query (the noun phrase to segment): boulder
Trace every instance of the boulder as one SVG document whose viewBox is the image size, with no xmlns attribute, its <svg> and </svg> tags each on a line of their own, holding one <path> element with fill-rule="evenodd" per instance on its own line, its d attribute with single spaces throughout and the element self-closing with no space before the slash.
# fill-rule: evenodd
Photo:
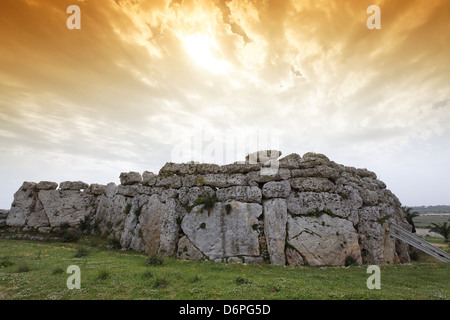
<svg viewBox="0 0 450 320">
<path fill-rule="evenodd" d="M 293 169 L 297 169 L 299 168 L 299 164 L 301 160 L 301 156 L 295 153 L 294 153 L 280 159 L 279 162 L 279 167 L 282 168 Z"/>
<path fill-rule="evenodd" d="M 350 221 L 336 217 L 332 217 L 326 214 L 324 214 L 319 217 L 310 217 L 300 216 L 294 217 L 288 216 L 287 222 L 288 242 L 301 256 L 304 263 L 314 266 L 325 265 L 344 265 L 347 257 L 349 256 L 354 258 L 358 264 L 362 264 L 361 252 L 358 241 L 358 234 Z M 295 263 L 291 258 L 291 263 Z"/>
<path fill-rule="evenodd" d="M 91 184 L 88 188 L 88 192 L 94 195 L 101 195 L 106 193 L 106 189 L 107 187 L 106 185 L 96 184 Z"/>
<path fill-rule="evenodd" d="M 49 181 L 41 181 L 35 185 L 35 188 L 37 191 L 42 190 L 53 190 L 57 189 L 58 185 L 58 183 Z"/>
<path fill-rule="evenodd" d="M 217 190 L 216 195 L 219 201 L 234 200 L 244 202 L 251 202 L 260 203 L 262 198 L 261 190 L 257 187 L 241 186 L 234 186 L 232 187 L 224 188 Z"/>
<path fill-rule="evenodd" d="M 30 182 L 24 182 L 22 185 L 14 195 L 14 199 L 11 208 L 10 212 L 6 220 L 6 224 L 11 227 L 25 227 L 27 219 L 30 214 L 36 203 L 36 193 L 35 191 L 36 183 Z"/>
<path fill-rule="evenodd" d="M 289 179 L 292 188 L 297 190 L 301 192 L 309 192 L 307 191 L 316 192 L 331 192 L 335 190 L 335 185 L 329 180 L 325 178 L 315 177 L 300 177 L 298 178 L 293 178 Z"/>
<path fill-rule="evenodd" d="M 286 199 L 277 198 L 263 201 L 264 215 L 264 233 L 266 237 L 267 248 L 270 256 L 270 263 L 276 265 L 285 265 L 285 252 L 286 234 L 287 212 Z"/>
<path fill-rule="evenodd" d="M 195 207 L 190 214 L 186 214 L 182 222 L 181 227 L 183 231 L 194 245 L 198 249 L 211 260 L 219 258 L 237 256 L 259 256 L 259 251 L 258 232 L 253 226 L 257 225 L 259 216 L 262 214 L 262 206 L 255 203 L 246 203 L 233 201 L 230 202 L 231 210 L 226 210 L 224 203 L 219 202 L 215 204 L 210 214 L 200 206 Z"/>
<path fill-rule="evenodd" d="M 142 184 L 145 186 L 149 186 L 151 187 L 156 185 L 157 180 L 157 176 L 153 173 L 148 171 L 144 171 L 142 175 Z"/>
<path fill-rule="evenodd" d="M 250 154 L 246 156 L 245 161 L 246 159 L 246 163 L 253 164 L 260 163 L 264 163 L 269 160 L 275 160 L 279 158 L 282 154 L 282 152 L 278 150 L 262 150 Z"/>
<path fill-rule="evenodd" d="M 291 191 L 291 186 L 289 182 L 290 181 L 283 180 L 285 181 L 272 181 L 265 183 L 262 189 L 262 195 L 266 198 L 284 198 L 288 197 Z"/>
<path fill-rule="evenodd" d="M 60 190 L 75 190 L 77 191 L 86 189 L 90 188 L 88 184 L 81 181 L 65 181 L 60 183 Z"/>
<path fill-rule="evenodd" d="M 142 177 L 140 173 L 136 172 L 131 172 L 125 173 L 127 172 L 122 172 L 119 177 L 120 179 L 120 184 L 123 185 L 131 185 L 138 184 L 142 182 Z"/>
<path fill-rule="evenodd" d="M 200 250 L 194 246 L 187 236 L 184 236 L 178 240 L 178 246 L 177 257 L 183 259 L 196 260 L 200 260 L 204 258 L 204 256 Z"/>
</svg>

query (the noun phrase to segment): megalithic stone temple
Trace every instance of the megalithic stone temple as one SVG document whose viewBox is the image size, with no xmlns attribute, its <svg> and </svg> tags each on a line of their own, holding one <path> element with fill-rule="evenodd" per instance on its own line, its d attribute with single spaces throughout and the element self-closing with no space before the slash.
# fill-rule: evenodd
<svg viewBox="0 0 450 320">
<path fill-rule="evenodd" d="M 88 184 L 79 181 L 51 182 L 24 182 L 16 193 L 10 211 L 0 211 L 0 228 L 13 232 L 55 233 L 64 227 L 74 232 L 100 235 L 119 242 L 123 250 L 132 250 L 184 259 L 207 259 L 219 262 L 268 263 L 279 265 L 343 265 L 350 259 L 358 264 L 409 263 L 407 245 L 389 236 L 390 221 L 410 231 L 399 200 L 373 172 L 335 163 L 322 154 L 308 153 L 302 156 L 294 153 L 279 159 L 281 152 L 270 150 L 248 155 L 245 161 L 224 165 L 196 163 L 166 163 L 157 174 L 146 171 L 142 174 L 136 172 L 120 173 L 120 184 L 110 183 L 106 185 Z"/>
</svg>

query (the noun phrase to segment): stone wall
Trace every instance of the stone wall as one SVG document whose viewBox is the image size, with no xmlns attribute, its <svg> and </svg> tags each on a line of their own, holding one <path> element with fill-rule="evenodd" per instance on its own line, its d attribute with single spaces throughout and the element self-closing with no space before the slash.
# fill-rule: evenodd
<svg viewBox="0 0 450 320">
<path fill-rule="evenodd" d="M 246 162 L 225 165 L 189 163 L 184 164 L 166 163 L 157 175 L 147 171 L 142 174 L 134 172 L 120 174 L 120 184 L 88 185 L 82 182 L 65 182 L 57 183 L 45 181 L 37 183 L 25 182 L 15 194 L 11 210 L 7 212 L 6 225 L 11 230 L 53 232 L 63 227 L 86 233 L 97 233 L 120 242 L 122 248 L 187 259 L 207 259 L 224 262 L 237 261 L 248 263 L 270 263 L 280 265 L 344 265 L 347 258 L 352 256 L 356 263 L 379 264 L 409 262 L 407 247 L 389 236 L 389 222 L 394 222 L 410 230 L 399 201 L 373 173 L 365 169 L 358 169 L 337 164 L 321 154 L 308 153 L 304 155 L 292 154 L 278 160 L 278 154 L 261 152 L 258 157 L 247 156 Z"/>
</svg>

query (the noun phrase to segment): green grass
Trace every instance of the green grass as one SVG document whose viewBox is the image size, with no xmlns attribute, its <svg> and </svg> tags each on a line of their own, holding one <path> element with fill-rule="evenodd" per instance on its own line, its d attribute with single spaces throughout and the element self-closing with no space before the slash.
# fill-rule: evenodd
<svg viewBox="0 0 450 320">
<path fill-rule="evenodd" d="M 367 279 L 370 275 L 366 273 L 367 266 L 335 267 L 289 267 L 265 265 L 222 264 L 209 261 L 188 261 L 165 258 L 162 264 L 148 265 L 146 255 L 134 252 L 123 252 L 119 250 L 109 250 L 101 246 L 89 247 L 89 255 L 81 258 L 73 257 L 81 245 L 69 243 L 45 242 L 34 242 L 22 240 L 0 240 L 0 261 L 6 262 L 0 269 L 0 299 L 189 299 L 365 299 L 429 299 L 433 300 L 450 298 L 450 265 L 433 261 L 414 263 L 410 265 L 381 266 L 381 290 L 369 290 L 366 286 Z M 81 289 L 68 290 L 66 286 L 67 279 L 70 275 L 65 272 L 70 265 L 78 265 L 81 271 Z M 26 266 L 27 272 L 18 272 L 21 266 Z"/>
</svg>

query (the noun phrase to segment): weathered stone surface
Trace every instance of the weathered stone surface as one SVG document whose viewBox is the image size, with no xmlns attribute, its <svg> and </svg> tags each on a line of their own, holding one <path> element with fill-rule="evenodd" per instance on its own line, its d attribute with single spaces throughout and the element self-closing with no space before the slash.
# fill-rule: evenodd
<svg viewBox="0 0 450 320">
<path fill-rule="evenodd" d="M 219 201 L 234 200 L 244 202 L 251 202 L 260 203 L 262 198 L 261 190 L 257 187 L 241 186 L 234 186 L 217 190 L 216 195 Z"/>
<path fill-rule="evenodd" d="M 287 212 L 286 199 L 277 198 L 263 201 L 264 215 L 264 231 L 266 238 L 267 247 L 270 257 L 271 264 L 278 265 L 285 265 L 285 250 L 286 234 Z"/>
<path fill-rule="evenodd" d="M 93 196 L 90 194 L 82 192 L 70 190 L 41 190 L 38 194 L 39 199 L 42 203 L 48 218 L 51 227 L 58 227 L 62 224 L 66 223 L 73 227 L 77 227 L 80 220 L 84 218 L 84 216 L 89 216 L 93 210 Z"/>
<path fill-rule="evenodd" d="M 200 198 L 211 197 L 215 194 L 215 192 L 212 188 L 208 186 L 203 186 L 205 187 L 194 187 L 190 188 L 186 187 L 183 187 L 179 189 L 179 200 L 182 205 L 187 205 L 192 206 L 196 200 Z"/>
<path fill-rule="evenodd" d="M 182 186 L 182 182 L 180 177 L 175 175 L 173 176 L 168 176 L 158 177 L 157 180 L 156 185 L 157 187 L 174 188 L 181 188 Z"/>
<path fill-rule="evenodd" d="M 221 168 L 220 172 L 223 173 L 229 174 L 242 173 L 244 174 L 253 171 L 257 171 L 261 169 L 261 164 L 258 163 L 256 164 L 241 163 L 237 162 L 235 163 L 229 164 L 221 166 Z"/>
<path fill-rule="evenodd" d="M 36 191 L 43 190 L 53 190 L 57 189 L 58 185 L 58 183 L 49 181 L 41 181 L 35 185 L 35 187 Z"/>
<path fill-rule="evenodd" d="M 331 161 L 326 156 L 322 154 L 314 153 L 309 152 L 309 153 L 304 154 L 300 161 L 299 162 L 299 168 L 302 169 L 312 168 L 319 165 L 330 165 Z"/>
<path fill-rule="evenodd" d="M 120 184 L 123 185 L 130 185 L 137 184 L 142 182 L 142 177 L 140 173 L 136 172 L 131 172 L 125 173 L 127 172 L 122 172 L 119 177 L 120 179 Z"/>
<path fill-rule="evenodd" d="M 142 184 L 145 186 L 149 186 L 151 187 L 156 185 L 157 180 L 157 176 L 153 173 L 148 171 L 144 171 L 142 175 Z"/>
<path fill-rule="evenodd" d="M 162 256 L 174 256 L 176 253 L 177 244 L 179 239 L 180 227 L 180 222 L 186 212 L 178 205 L 176 200 L 172 198 L 166 199 L 166 208 L 165 208 L 161 225 L 160 242 L 158 250 L 158 254 Z"/>
<path fill-rule="evenodd" d="M 196 260 L 200 260 L 204 258 L 204 256 L 200 250 L 195 247 L 192 243 L 187 237 L 188 236 L 184 236 L 179 240 L 178 245 L 177 257 L 183 259 Z"/>
<path fill-rule="evenodd" d="M 28 218 L 27 222 L 27 226 L 33 228 L 49 227 L 49 220 L 45 211 L 46 210 L 42 210 L 34 212 L 32 212 Z"/>
<path fill-rule="evenodd" d="M 106 189 L 107 187 L 106 185 L 96 184 L 91 184 L 88 188 L 88 192 L 94 195 L 101 195 L 106 193 Z"/>
<path fill-rule="evenodd" d="M 78 191 L 81 190 L 88 189 L 89 185 L 88 184 L 81 181 L 65 181 L 60 183 L 60 189 L 63 190 L 74 190 Z"/>
<path fill-rule="evenodd" d="M 27 218 L 30 214 L 32 209 L 35 205 L 36 201 L 35 196 L 35 191 L 36 183 L 30 182 L 24 182 L 17 192 L 14 194 L 14 198 L 11 209 L 6 221 L 6 225 L 13 227 L 22 227 L 26 225 Z"/>
<path fill-rule="evenodd" d="M 328 166 L 326 165 L 318 165 L 312 168 L 301 169 L 297 169 L 291 170 L 291 173 L 292 177 L 318 177 L 330 179 L 336 179 L 340 177 L 340 172 L 337 168 Z"/>
<path fill-rule="evenodd" d="M 197 163 L 175 163 L 167 162 L 160 171 L 158 175 L 173 175 L 173 174 L 182 176 L 187 175 L 194 175 L 213 174 L 220 173 L 221 169 L 219 165 L 215 164 L 201 163 L 203 164 Z"/>
<path fill-rule="evenodd" d="M 224 188 L 234 186 L 240 186 L 247 185 L 246 176 L 238 173 L 239 174 L 208 174 L 204 176 L 202 181 L 204 182 L 204 185 L 211 186 L 211 187 Z"/>
<path fill-rule="evenodd" d="M 282 168 L 293 169 L 297 169 L 299 168 L 299 164 L 301 160 L 301 156 L 295 153 L 294 153 L 280 159 L 279 162 L 279 167 Z"/>
<path fill-rule="evenodd" d="M 293 178 L 289 179 L 292 188 L 297 190 L 301 192 L 309 192 L 307 191 L 316 192 L 329 192 L 335 190 L 335 185 L 329 180 L 325 178 L 313 177 L 299 178 Z"/>
<path fill-rule="evenodd" d="M 291 186 L 289 182 L 290 181 L 283 180 L 285 181 L 272 181 L 265 183 L 262 189 L 262 193 L 265 198 L 284 198 L 288 197 L 291 191 Z"/>
<path fill-rule="evenodd" d="M 264 174 L 264 172 L 258 171 L 251 172 L 247 174 L 248 180 L 250 181 L 254 181 L 258 183 L 263 183 L 271 181 L 276 181 L 285 180 L 291 177 L 291 173 L 289 169 L 284 168 L 280 168 L 276 170 L 276 173 L 272 174 Z"/>
<path fill-rule="evenodd" d="M 295 248 L 291 247 L 287 247 L 286 250 L 286 261 L 288 265 L 295 266 L 300 266 L 304 265 L 303 257 L 301 255 Z"/>
<path fill-rule="evenodd" d="M 358 242 L 358 235 L 351 222 L 347 220 L 323 214 L 319 217 L 306 217 L 302 216 L 294 217 L 288 216 L 287 228 L 288 230 L 288 243 L 298 251 L 305 261 L 303 262 L 311 265 L 344 265 L 347 256 L 352 256 L 356 259 L 358 263 L 362 262 L 360 248 Z"/>
<path fill-rule="evenodd" d="M 139 219 L 142 234 L 142 238 L 144 246 L 145 252 L 148 254 L 154 254 L 158 253 L 160 242 L 162 226 L 164 219 L 165 214 L 168 210 L 167 205 L 160 201 L 159 196 L 155 195 L 151 195 L 146 204 L 140 206 L 137 210 L 140 210 Z M 135 210 L 134 215 L 138 214 Z"/>
<path fill-rule="evenodd" d="M 216 203 L 211 213 L 208 215 L 207 211 L 197 207 L 193 209 L 193 213 L 187 214 L 182 221 L 181 227 L 183 231 L 197 248 L 210 259 L 214 260 L 218 258 L 244 255 L 249 256 L 259 256 L 258 232 L 252 228 L 258 223 L 258 218 L 262 213 L 262 206 L 255 203 L 245 203 L 233 201 L 229 203 L 232 207 L 231 213 L 227 213 L 224 207 L 224 204 L 220 202 Z"/>
<path fill-rule="evenodd" d="M 4 210 L 0 209 L 0 228 L 6 226 L 6 220 L 9 214 L 9 210 Z"/>
<path fill-rule="evenodd" d="M 278 150 L 261 150 L 247 155 L 245 159 L 247 163 L 252 164 L 260 163 L 264 163 L 269 160 L 275 160 L 279 158 L 282 154 L 282 152 Z"/>
<path fill-rule="evenodd" d="M 324 206 L 323 197 L 321 193 L 309 192 L 300 192 L 298 193 L 291 193 L 287 199 L 287 204 L 288 212 L 294 215 L 305 215 L 317 211 L 324 211 Z"/>
</svg>

